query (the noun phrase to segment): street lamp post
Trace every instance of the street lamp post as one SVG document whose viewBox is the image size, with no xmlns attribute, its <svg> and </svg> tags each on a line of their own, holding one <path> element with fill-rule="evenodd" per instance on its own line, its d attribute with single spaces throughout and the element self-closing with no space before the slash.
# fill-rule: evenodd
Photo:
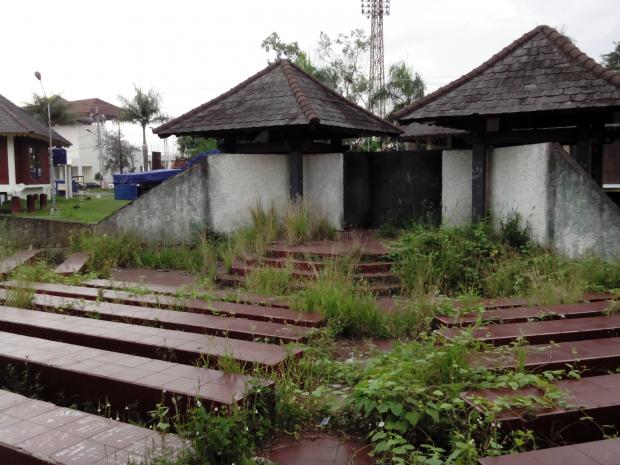
<svg viewBox="0 0 620 465">
<path fill-rule="evenodd" d="M 52 204 L 51 213 L 55 213 L 56 209 L 55 180 L 55 173 L 53 163 L 53 145 L 52 136 L 51 115 L 50 104 L 42 82 L 42 77 L 40 71 L 35 71 L 34 76 L 35 74 L 36 79 L 40 82 L 43 93 L 46 100 L 47 107 L 48 121 L 48 133 L 49 141 L 48 154 L 49 162 L 50 184 L 50 192 L 52 199 Z"/>
</svg>

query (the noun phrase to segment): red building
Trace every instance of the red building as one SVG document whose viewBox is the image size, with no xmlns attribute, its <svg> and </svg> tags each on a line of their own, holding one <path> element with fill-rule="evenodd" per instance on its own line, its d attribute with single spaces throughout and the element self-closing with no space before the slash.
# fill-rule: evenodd
<svg viewBox="0 0 620 465">
<path fill-rule="evenodd" d="M 0 96 L 0 200 L 5 201 L 12 197 L 25 198 L 29 195 L 50 194 L 50 176 L 48 146 L 48 127 L 36 119 L 1 95 Z M 52 139 L 55 146 L 69 146 L 72 144 L 52 130 Z"/>
</svg>

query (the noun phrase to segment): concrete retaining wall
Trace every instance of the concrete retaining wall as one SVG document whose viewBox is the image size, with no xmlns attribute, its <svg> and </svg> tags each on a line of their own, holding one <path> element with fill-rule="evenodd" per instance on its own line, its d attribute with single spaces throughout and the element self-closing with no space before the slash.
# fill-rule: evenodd
<svg viewBox="0 0 620 465">
<path fill-rule="evenodd" d="M 620 209 L 558 144 L 537 144 L 533 145 L 493 149 L 487 156 L 488 173 L 487 184 L 487 208 L 496 223 L 516 213 L 529 224 L 534 240 L 570 257 L 593 253 L 605 258 L 620 258 Z M 471 151 L 453 150 L 443 152 L 442 220 L 444 224 L 452 225 L 467 224 L 471 219 Z"/>
<path fill-rule="evenodd" d="M 229 233 L 252 222 L 250 209 L 260 204 L 265 207 L 275 206 L 282 214 L 288 203 L 289 180 L 287 156 L 263 154 L 216 154 L 208 157 L 188 170 L 154 188 L 101 222 L 97 227 L 98 231 L 107 233 L 124 232 L 133 234 L 143 240 L 181 242 L 190 241 L 197 233 L 206 229 L 220 233 Z M 342 225 L 343 209 L 343 154 L 304 155 L 304 190 L 306 200 L 317 210 L 326 214 L 333 226 L 340 229 Z"/>
<path fill-rule="evenodd" d="M 93 225 L 72 222 L 30 218 L 26 218 L 1 215 L 0 221 L 7 229 L 10 233 L 12 238 L 18 242 L 18 245 L 25 247 L 31 245 L 35 247 L 65 247 L 70 245 L 70 240 L 72 235 L 77 235 L 84 231 L 92 230 Z"/>
</svg>

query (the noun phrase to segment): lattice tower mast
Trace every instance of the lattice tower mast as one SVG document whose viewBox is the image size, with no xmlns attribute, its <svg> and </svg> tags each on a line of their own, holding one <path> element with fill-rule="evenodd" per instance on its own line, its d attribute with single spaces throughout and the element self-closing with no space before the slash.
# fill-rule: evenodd
<svg viewBox="0 0 620 465">
<path fill-rule="evenodd" d="M 384 44 L 383 17 L 390 15 L 390 0 L 361 0 L 362 14 L 371 20 L 370 53 L 369 96 L 371 96 L 385 85 Z M 385 101 L 371 104 L 370 110 L 378 114 L 383 118 L 385 115 Z"/>
</svg>

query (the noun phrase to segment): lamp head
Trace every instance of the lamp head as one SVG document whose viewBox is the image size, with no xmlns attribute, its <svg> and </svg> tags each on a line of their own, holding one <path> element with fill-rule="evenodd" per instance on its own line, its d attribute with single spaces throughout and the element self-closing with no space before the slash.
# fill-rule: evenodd
<svg viewBox="0 0 620 465">
<path fill-rule="evenodd" d="M 42 77 L 40 72 L 36 70 L 34 74 L 37 79 L 37 80 L 41 81 L 41 79 Z"/>
</svg>

